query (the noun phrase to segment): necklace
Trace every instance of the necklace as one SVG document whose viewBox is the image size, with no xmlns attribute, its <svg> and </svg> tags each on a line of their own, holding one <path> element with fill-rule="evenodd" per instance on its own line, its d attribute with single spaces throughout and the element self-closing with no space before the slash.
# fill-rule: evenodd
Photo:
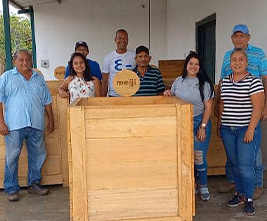
<svg viewBox="0 0 267 221">
<path fill-rule="evenodd" d="M 245 79 L 249 74 L 250 73 L 247 73 L 240 78 L 236 81 L 235 82 L 233 72 L 230 77 L 232 77 L 230 79 L 234 85 L 235 84 L 236 84 Z"/>
</svg>

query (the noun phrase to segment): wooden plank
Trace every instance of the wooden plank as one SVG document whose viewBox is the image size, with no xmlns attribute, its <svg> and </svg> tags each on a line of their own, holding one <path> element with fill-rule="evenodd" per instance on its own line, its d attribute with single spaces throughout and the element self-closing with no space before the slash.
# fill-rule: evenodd
<svg viewBox="0 0 267 221">
<path fill-rule="evenodd" d="M 63 183 L 63 179 L 62 175 L 47 175 L 49 176 L 43 175 L 42 178 L 41 184 L 44 185 L 48 185 L 61 184 Z M 25 177 L 20 177 L 19 182 L 21 187 L 27 187 L 27 177 L 23 176 Z M 0 178 L 0 188 L 4 188 L 3 183 L 4 183 L 4 179 L 2 178 Z"/>
<path fill-rule="evenodd" d="M 177 158 L 176 141 L 166 136 L 162 136 L 160 137 L 154 137 L 132 138 L 125 139 L 121 138 L 107 139 L 93 139 L 87 140 L 87 167 L 86 165 L 88 177 L 87 176 L 88 189 L 123 188 L 126 186 L 130 188 L 142 187 L 155 185 L 160 186 L 166 186 L 177 185 L 177 180 L 175 179 L 177 172 Z"/>
<path fill-rule="evenodd" d="M 214 101 L 213 110 L 213 111 L 211 115 L 212 131 L 211 136 L 209 147 L 207 155 L 208 167 L 208 174 L 211 175 L 223 175 L 225 174 L 225 170 L 226 156 L 223 144 L 221 139 L 217 134 L 217 118 L 215 117 L 214 110 L 215 103 Z M 218 90 L 218 85 L 214 85 L 215 92 L 219 91 Z"/>
<path fill-rule="evenodd" d="M 42 174 L 49 175 L 57 175 L 62 174 L 61 157 L 62 156 L 51 156 L 47 157 L 43 165 L 42 170 Z"/>
<path fill-rule="evenodd" d="M 138 97 L 125 97 L 127 98 L 121 97 L 93 97 L 86 99 L 80 99 L 83 101 L 88 101 L 83 105 L 88 106 L 96 106 L 100 107 L 104 106 L 104 107 L 108 106 L 112 106 L 114 107 L 120 105 L 124 106 L 139 105 L 137 106 L 147 105 L 172 104 L 174 104 L 182 102 L 181 100 L 174 97 L 156 96 L 140 96 Z"/>
<path fill-rule="evenodd" d="M 158 136 L 165 136 L 163 135 L 174 136 L 175 134 L 175 126 L 174 122 L 176 118 L 170 116 L 170 117 L 140 118 L 134 118 L 136 119 L 131 118 L 115 119 L 117 118 L 109 119 L 94 119 L 85 121 L 86 133 L 86 138 L 90 139 L 91 138 L 100 138 L 121 137 L 141 137 L 148 136 L 146 137 L 153 136 L 151 137 Z"/>
<path fill-rule="evenodd" d="M 118 221 L 186 221 L 184 220 L 183 220 L 179 217 L 161 217 L 159 218 L 148 218 L 142 219 L 144 218 L 138 219 L 121 219 Z"/>
<path fill-rule="evenodd" d="M 59 141 L 53 140 L 45 140 L 45 143 L 47 155 L 48 157 L 51 156 L 61 156 L 61 149 Z"/>
<path fill-rule="evenodd" d="M 69 184 L 69 191 L 70 209 L 70 220 L 73 220 L 73 175 L 72 158 L 72 154 L 71 139 L 70 122 L 70 110 L 68 107 L 67 114 L 67 133 L 68 151 L 68 161 L 69 177 L 68 176 Z"/>
<path fill-rule="evenodd" d="M 225 167 L 220 167 L 222 166 L 218 167 L 209 167 L 208 170 L 208 175 L 225 175 Z"/>
<path fill-rule="evenodd" d="M 71 133 L 72 160 L 73 176 L 73 221 L 80 220 L 87 220 L 88 208 L 87 194 L 86 181 L 86 169 L 85 165 L 86 161 L 85 140 L 84 114 L 84 107 L 71 107 L 70 110 L 70 128 L 73 133 Z"/>
<path fill-rule="evenodd" d="M 159 68 L 161 72 L 163 78 L 175 78 L 183 74 L 182 73 L 182 72 L 184 64 L 184 60 L 159 60 Z"/>
<path fill-rule="evenodd" d="M 177 187 L 169 186 L 171 187 L 165 186 L 167 187 L 151 187 L 131 189 L 116 189 L 96 190 L 92 190 L 88 192 L 88 198 L 91 206 L 88 210 L 89 212 L 88 216 L 90 220 L 95 221 L 114 220 L 129 219 L 146 218 L 150 218 L 174 216 L 178 216 L 178 207 L 177 209 L 178 202 L 178 198 Z"/>
<path fill-rule="evenodd" d="M 48 157 L 47 157 L 44 163 L 42 170 L 42 175 L 57 175 L 61 173 L 61 164 L 60 166 L 61 157 L 59 156 L 50 156 Z M 18 174 L 19 178 L 27 177 L 28 163 L 28 162 L 27 158 L 21 158 L 19 159 Z M 1 160 L 0 161 L 0 177 L 4 177 L 4 168 L 5 160 L 3 159 Z M 26 149 L 25 147 L 24 149 Z"/>
<path fill-rule="evenodd" d="M 100 107 L 86 107 L 85 110 L 85 120 L 93 119 L 97 119 L 106 118 L 104 119 L 113 118 L 125 118 L 154 117 L 175 116 L 176 116 L 176 108 L 174 104 L 169 104 L 171 105 L 155 105 L 157 106 L 145 105 L 144 107 L 128 106 L 118 106 L 112 107 L 114 106 Z"/>
<path fill-rule="evenodd" d="M 194 192 L 193 194 L 194 186 L 194 181 L 193 176 L 194 172 L 193 159 L 193 121 L 192 119 L 193 115 L 192 109 L 192 105 L 182 105 L 177 107 L 177 130 L 178 144 L 177 148 L 181 149 L 180 156 L 178 154 L 178 160 L 181 159 L 181 169 L 179 170 L 178 177 L 179 207 L 178 205 L 179 211 L 179 216 L 184 220 L 191 221 L 195 206 L 194 201 Z"/>
<path fill-rule="evenodd" d="M 159 136 L 149 137 L 143 136 L 145 137 L 135 138 L 136 137 L 127 138 L 99 139 L 86 139 L 86 143 L 88 159 L 86 160 L 90 160 L 90 164 L 94 164 L 116 162 L 128 162 L 144 160 L 144 161 L 149 160 L 157 161 L 166 160 L 177 160 L 176 139 L 170 139 L 169 136 Z"/>
<path fill-rule="evenodd" d="M 63 182 L 64 186 L 68 186 L 69 181 L 68 162 L 68 139 L 67 134 L 68 130 L 66 130 L 67 126 L 68 110 L 68 100 L 66 99 L 64 99 L 58 96 L 57 99 L 59 116 L 59 123 L 61 128 L 59 131 L 60 143 L 59 141 L 60 147 L 60 148 L 62 151 L 61 155 L 62 157 L 62 171 L 64 183 Z"/>
</svg>

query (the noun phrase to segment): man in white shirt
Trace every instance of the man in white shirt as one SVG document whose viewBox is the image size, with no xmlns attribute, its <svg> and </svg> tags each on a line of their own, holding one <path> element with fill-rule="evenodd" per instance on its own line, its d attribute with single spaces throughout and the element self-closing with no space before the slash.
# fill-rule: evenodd
<svg viewBox="0 0 267 221">
<path fill-rule="evenodd" d="M 103 64 L 102 73 L 102 96 L 106 98 L 107 95 L 112 97 L 115 96 L 119 96 L 116 92 L 113 87 L 113 79 L 117 72 L 118 72 L 124 69 L 128 69 L 132 70 L 136 65 L 135 60 L 135 54 L 134 52 L 127 49 L 128 43 L 128 35 L 127 31 L 123 29 L 119 29 L 116 33 L 114 40 L 117 46 L 117 49 L 111 52 L 107 55 L 105 56 Z"/>
</svg>

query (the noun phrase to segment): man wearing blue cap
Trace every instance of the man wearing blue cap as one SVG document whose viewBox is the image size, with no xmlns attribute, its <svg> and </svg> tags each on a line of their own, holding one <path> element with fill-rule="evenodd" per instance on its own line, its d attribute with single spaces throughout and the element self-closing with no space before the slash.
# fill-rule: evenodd
<svg viewBox="0 0 267 221">
<path fill-rule="evenodd" d="M 91 75 L 97 77 L 99 80 L 100 82 L 102 79 L 102 75 L 99 64 L 95 61 L 88 59 L 87 58 L 88 65 L 89 63 L 90 73 Z M 87 57 L 89 53 L 89 48 L 86 42 L 82 41 L 78 41 L 75 45 L 75 51 L 76 53 L 80 53 Z M 68 63 L 65 74 L 65 78 L 67 78 L 70 74 L 69 65 Z"/>
<path fill-rule="evenodd" d="M 245 50 L 248 58 L 248 64 L 247 71 L 254 76 L 262 79 L 264 85 L 265 91 L 265 103 L 261 118 L 261 121 L 265 121 L 267 118 L 267 62 L 265 54 L 262 49 L 253 46 L 248 43 L 251 37 L 247 26 L 243 24 L 239 24 L 234 27 L 232 37 L 231 35 L 232 42 L 235 48 L 239 48 Z M 262 196 L 263 190 L 263 170 L 265 169 L 262 163 L 262 152 L 259 147 L 259 151 L 257 155 L 254 163 L 255 175 L 255 185 L 253 199 L 258 199 Z M 227 160 L 225 168 L 226 170 L 226 175 L 228 182 L 226 185 L 220 187 L 217 191 L 225 193 L 232 191 L 235 187 L 234 180 L 231 163 Z M 232 72 L 230 65 L 230 56 L 233 50 L 233 49 L 225 53 L 222 66 L 221 73 L 221 79 L 231 74 Z M 261 138 L 262 140 L 261 134 L 257 137 L 259 145 L 261 144 Z"/>
</svg>

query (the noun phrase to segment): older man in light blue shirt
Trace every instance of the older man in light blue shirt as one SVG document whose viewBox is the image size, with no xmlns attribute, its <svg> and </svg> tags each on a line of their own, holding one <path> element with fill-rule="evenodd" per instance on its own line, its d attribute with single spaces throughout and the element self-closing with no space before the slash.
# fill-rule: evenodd
<svg viewBox="0 0 267 221">
<path fill-rule="evenodd" d="M 51 104 L 52 100 L 51 96 L 44 79 L 40 74 L 31 69 L 30 54 L 25 50 L 18 50 L 14 56 L 14 60 L 15 68 L 4 73 L 0 79 L 0 134 L 5 136 L 6 159 L 5 164 L 5 174 L 4 187 L 9 201 L 19 201 L 19 196 L 18 195 L 20 187 L 18 181 L 18 161 L 24 139 L 26 140 L 28 159 L 28 192 L 40 195 L 44 195 L 48 193 L 48 190 L 43 188 L 40 184 L 41 178 L 41 169 L 46 157 L 46 151 L 44 143 L 44 137 L 43 133 L 44 127 L 44 112 L 46 111 L 48 115 L 48 124 L 47 131 L 51 133 L 54 129 L 54 124 L 52 108 Z M 3 118 L 3 103 L 5 106 L 5 113 Z"/>
</svg>

